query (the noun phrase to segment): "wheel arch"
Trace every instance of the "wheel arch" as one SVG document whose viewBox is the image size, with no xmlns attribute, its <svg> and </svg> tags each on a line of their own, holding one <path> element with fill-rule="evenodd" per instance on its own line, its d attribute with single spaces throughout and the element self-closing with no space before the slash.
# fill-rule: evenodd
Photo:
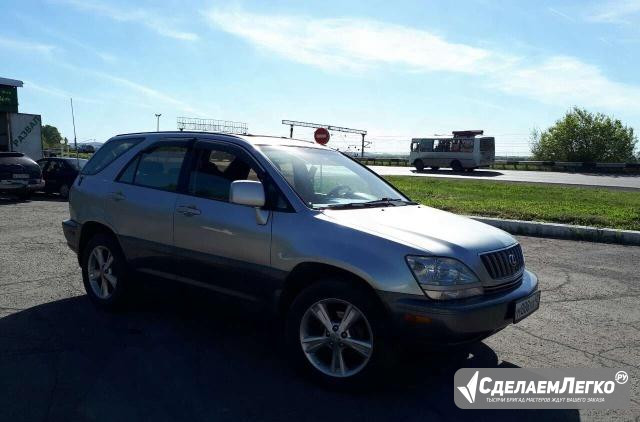
<svg viewBox="0 0 640 422">
<path fill-rule="evenodd" d="M 95 221 L 88 221 L 83 223 L 81 227 L 80 236 L 78 244 L 78 258 L 80 265 L 82 265 L 81 261 L 85 246 L 89 241 L 92 237 L 98 233 L 103 233 L 107 234 L 111 236 L 120 244 L 117 236 L 113 230 L 105 224 Z"/>
<path fill-rule="evenodd" d="M 276 310 L 279 315 L 284 315 L 297 296 L 304 290 L 314 284 L 324 279 L 331 277 L 335 277 L 345 281 L 361 289 L 369 294 L 373 300 L 377 302 L 381 309 L 387 312 L 388 310 L 384 303 L 369 282 L 358 275 L 352 272 L 336 266 L 328 264 L 315 262 L 304 262 L 297 265 L 288 275 L 285 280 L 282 291 L 278 297 L 276 305 Z"/>
</svg>

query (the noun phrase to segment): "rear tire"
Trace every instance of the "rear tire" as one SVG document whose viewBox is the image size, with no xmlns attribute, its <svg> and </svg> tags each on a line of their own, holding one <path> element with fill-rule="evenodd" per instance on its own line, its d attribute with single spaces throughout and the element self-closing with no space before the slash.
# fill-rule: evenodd
<svg viewBox="0 0 640 422">
<path fill-rule="evenodd" d="M 287 314 L 286 325 L 287 348 L 290 356 L 297 367 L 321 383 L 337 388 L 362 386 L 365 381 L 369 381 L 390 362 L 390 345 L 386 317 L 373 293 L 354 285 L 347 280 L 337 279 L 325 279 L 316 283 L 304 290 L 296 297 Z"/>
<path fill-rule="evenodd" d="M 22 200 L 28 200 L 31 198 L 31 194 L 33 194 L 27 189 L 25 189 L 17 193 L 18 198 Z"/>
<path fill-rule="evenodd" d="M 422 172 L 424 169 L 424 164 L 422 160 L 418 159 L 419 160 L 415 160 L 414 165 L 416 169 L 418 172 Z"/>
<path fill-rule="evenodd" d="M 63 184 L 59 189 L 59 193 L 61 198 L 66 199 L 68 199 L 69 193 L 69 187 L 67 184 Z"/>
<path fill-rule="evenodd" d="M 454 172 L 460 172 L 464 171 L 464 169 L 461 163 L 457 160 L 456 160 L 451 163 L 451 168 L 452 168 Z"/>
<path fill-rule="evenodd" d="M 83 249 L 81 262 L 83 282 L 87 294 L 94 304 L 105 309 L 114 309 L 120 307 L 124 302 L 128 291 L 127 280 L 127 267 L 124 256 L 117 241 L 114 236 L 106 233 L 98 233 L 91 238 Z"/>
</svg>

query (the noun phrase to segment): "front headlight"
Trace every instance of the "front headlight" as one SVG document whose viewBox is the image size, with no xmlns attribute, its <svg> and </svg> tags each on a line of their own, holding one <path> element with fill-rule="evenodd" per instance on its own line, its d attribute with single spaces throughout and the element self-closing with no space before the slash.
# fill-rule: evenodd
<svg viewBox="0 0 640 422">
<path fill-rule="evenodd" d="M 407 256 L 406 259 L 409 266 L 416 279 L 427 296 L 433 299 L 456 299 L 484 294 L 483 290 L 477 277 L 466 265 L 459 261 L 451 258 L 412 256 Z"/>
</svg>

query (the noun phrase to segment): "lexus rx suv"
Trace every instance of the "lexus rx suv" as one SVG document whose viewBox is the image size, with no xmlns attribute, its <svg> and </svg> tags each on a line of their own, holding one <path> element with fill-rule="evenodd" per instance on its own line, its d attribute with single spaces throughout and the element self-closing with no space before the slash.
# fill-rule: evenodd
<svg viewBox="0 0 640 422">
<path fill-rule="evenodd" d="M 512 236 L 498 229 L 467 218 L 417 204 L 364 166 L 337 151 L 307 141 L 261 136 L 243 136 L 196 132 L 155 132 L 119 135 L 109 140 L 86 164 L 70 190 L 70 218 L 61 224 L 69 246 L 77 253 L 86 292 L 95 305 L 109 309 L 121 305 L 131 286 L 144 274 L 196 286 L 265 305 L 284 318 L 286 341 L 294 364 L 321 380 L 336 385 L 361 382 L 376 372 L 397 343 L 420 342 L 437 347 L 478 341 L 532 314 L 540 304 L 537 276 L 526 270 L 522 248 Z"/>
</svg>

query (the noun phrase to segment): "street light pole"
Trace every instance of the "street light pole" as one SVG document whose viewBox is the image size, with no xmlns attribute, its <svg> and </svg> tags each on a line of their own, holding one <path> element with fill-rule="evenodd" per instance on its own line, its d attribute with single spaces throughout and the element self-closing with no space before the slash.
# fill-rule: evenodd
<svg viewBox="0 0 640 422">
<path fill-rule="evenodd" d="M 159 122 L 160 116 L 163 114 L 160 114 L 156 113 L 155 115 L 157 119 L 157 131 L 159 131 Z"/>
</svg>

